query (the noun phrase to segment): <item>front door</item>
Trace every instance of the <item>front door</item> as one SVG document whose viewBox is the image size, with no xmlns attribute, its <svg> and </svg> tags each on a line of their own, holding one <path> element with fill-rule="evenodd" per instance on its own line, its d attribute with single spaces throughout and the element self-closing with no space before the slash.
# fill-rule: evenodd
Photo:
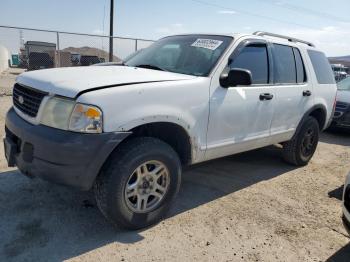
<svg viewBox="0 0 350 262">
<path fill-rule="evenodd" d="M 269 144 L 270 127 L 274 111 L 274 87 L 270 85 L 270 63 L 271 61 L 269 49 L 266 42 L 261 40 L 245 40 L 233 51 L 228 62 L 228 68 L 240 68 L 249 70 L 252 75 L 252 85 L 224 88 L 217 84 L 211 86 L 212 90 L 210 100 L 210 110 L 209 123 L 207 137 L 207 144 L 206 159 L 210 159 L 243 151 L 250 149 L 257 148 Z M 213 81 L 214 84 L 219 81 Z"/>
</svg>

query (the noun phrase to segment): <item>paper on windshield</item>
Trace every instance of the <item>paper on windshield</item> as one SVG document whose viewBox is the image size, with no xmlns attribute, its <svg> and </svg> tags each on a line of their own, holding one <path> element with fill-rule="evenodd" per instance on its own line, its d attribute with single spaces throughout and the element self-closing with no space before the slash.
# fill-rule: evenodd
<svg viewBox="0 0 350 262">
<path fill-rule="evenodd" d="M 213 50 L 217 49 L 223 42 L 223 41 L 212 39 L 197 39 L 191 46 L 195 47 L 199 47 L 208 49 Z"/>
</svg>

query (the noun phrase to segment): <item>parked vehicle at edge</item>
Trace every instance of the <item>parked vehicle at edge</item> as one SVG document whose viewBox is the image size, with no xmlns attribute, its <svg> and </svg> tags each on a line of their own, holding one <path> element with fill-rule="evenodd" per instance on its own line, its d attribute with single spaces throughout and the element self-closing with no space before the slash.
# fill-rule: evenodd
<svg viewBox="0 0 350 262">
<path fill-rule="evenodd" d="M 128 61 L 129 60 L 136 55 L 142 51 L 144 49 L 140 49 L 136 51 L 129 55 L 124 59 L 120 61 L 116 62 L 103 62 L 91 65 L 94 66 L 115 66 L 124 65 L 124 61 Z"/>
<path fill-rule="evenodd" d="M 350 172 L 347 177 L 344 185 L 343 200 L 343 222 L 346 229 L 349 234 L 350 234 Z"/>
<path fill-rule="evenodd" d="M 341 64 L 331 64 L 332 69 L 335 77 L 336 82 L 339 82 L 347 77 L 348 77 L 347 69 L 348 69 L 347 67 Z"/>
<path fill-rule="evenodd" d="M 337 84 L 338 85 L 338 89 L 336 101 L 336 105 L 332 123 L 331 127 L 337 127 L 350 129 L 350 77 L 346 77 L 348 78 L 344 79 Z"/>
<path fill-rule="evenodd" d="M 28 60 L 28 70 L 35 70 L 49 68 L 53 68 L 54 66 L 54 62 L 53 60 L 48 53 L 35 52 L 31 52 L 29 55 Z"/>
<path fill-rule="evenodd" d="M 98 56 L 81 55 L 80 60 L 80 65 L 83 66 L 88 66 L 99 63 L 101 62 Z"/>
<path fill-rule="evenodd" d="M 288 163 L 298 166 L 307 165 L 316 150 L 320 131 L 324 130 L 330 122 L 335 101 L 336 87 L 331 67 L 326 57 L 310 43 L 297 39 L 261 32 L 252 34 L 212 35 L 194 34 L 165 37 L 126 61 L 124 66 L 101 66 L 62 68 L 23 73 L 18 78 L 13 91 L 13 105 L 6 117 L 5 153 L 9 166 L 17 166 L 23 174 L 86 190 L 93 188 L 99 208 L 112 224 L 131 229 L 141 228 L 155 223 L 164 217 L 180 187 L 182 167 L 193 164 L 277 143 L 281 143 L 283 157 Z"/>
</svg>

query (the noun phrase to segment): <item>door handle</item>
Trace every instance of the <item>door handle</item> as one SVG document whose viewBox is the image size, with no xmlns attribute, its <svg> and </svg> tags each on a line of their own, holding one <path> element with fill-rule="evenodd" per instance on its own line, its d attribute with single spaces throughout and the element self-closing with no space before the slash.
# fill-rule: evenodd
<svg viewBox="0 0 350 262">
<path fill-rule="evenodd" d="M 309 90 L 304 90 L 303 92 L 303 96 L 311 96 L 312 92 Z"/>
<path fill-rule="evenodd" d="M 273 95 L 269 93 L 264 93 L 260 94 L 259 98 L 261 101 L 270 100 L 273 98 Z"/>
</svg>

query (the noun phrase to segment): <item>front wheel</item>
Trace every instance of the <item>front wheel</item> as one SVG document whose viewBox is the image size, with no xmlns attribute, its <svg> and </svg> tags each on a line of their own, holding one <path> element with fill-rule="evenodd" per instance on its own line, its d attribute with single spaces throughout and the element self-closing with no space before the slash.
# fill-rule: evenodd
<svg viewBox="0 0 350 262">
<path fill-rule="evenodd" d="M 137 229 L 149 226 L 157 222 L 163 218 L 169 209 L 174 198 L 179 190 L 181 178 L 181 164 L 177 153 L 167 144 L 157 139 L 148 137 L 142 137 L 133 139 L 120 146 L 110 157 L 96 180 L 94 188 L 96 200 L 99 208 L 104 215 L 110 222 L 116 226 L 131 229 Z"/>
<path fill-rule="evenodd" d="M 304 166 L 309 162 L 313 155 L 317 147 L 318 142 L 319 138 L 319 125 L 317 120 L 313 117 L 309 116 L 303 123 L 301 127 L 291 140 L 283 144 L 283 156 L 285 161 L 291 164 L 298 166 Z"/>
</svg>

